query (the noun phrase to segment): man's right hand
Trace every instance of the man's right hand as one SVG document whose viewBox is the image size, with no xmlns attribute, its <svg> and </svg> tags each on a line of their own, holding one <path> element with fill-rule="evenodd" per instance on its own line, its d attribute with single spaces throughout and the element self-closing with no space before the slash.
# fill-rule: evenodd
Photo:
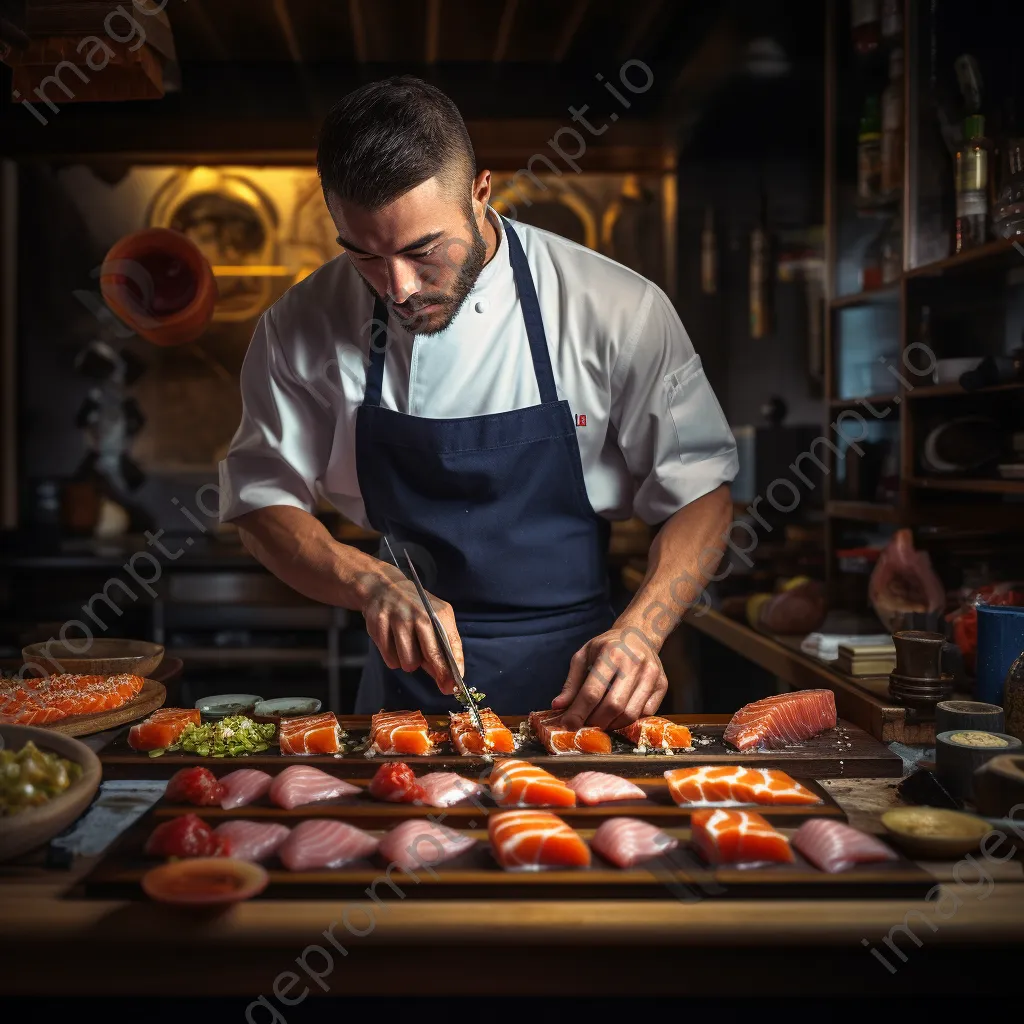
<svg viewBox="0 0 1024 1024">
<path fill-rule="evenodd" d="M 456 684 L 433 630 L 433 626 L 420 600 L 414 583 L 406 578 L 395 566 L 379 560 L 377 572 L 360 574 L 356 580 L 364 595 L 362 606 L 367 631 L 389 669 L 410 672 L 422 668 L 434 679 L 442 693 L 451 695 Z M 452 608 L 448 603 L 428 594 L 432 606 L 446 632 L 460 673 L 464 673 L 464 655 Z"/>
</svg>

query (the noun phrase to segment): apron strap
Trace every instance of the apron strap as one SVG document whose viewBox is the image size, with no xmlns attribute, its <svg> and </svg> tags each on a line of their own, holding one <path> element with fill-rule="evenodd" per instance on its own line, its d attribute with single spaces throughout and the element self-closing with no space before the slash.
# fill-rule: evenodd
<svg viewBox="0 0 1024 1024">
<path fill-rule="evenodd" d="M 369 363 L 366 373 L 366 384 L 363 405 L 379 408 L 382 395 L 383 377 L 387 345 L 387 329 L 389 314 L 386 306 L 378 297 L 374 304 L 373 319 L 370 325 Z"/>
</svg>

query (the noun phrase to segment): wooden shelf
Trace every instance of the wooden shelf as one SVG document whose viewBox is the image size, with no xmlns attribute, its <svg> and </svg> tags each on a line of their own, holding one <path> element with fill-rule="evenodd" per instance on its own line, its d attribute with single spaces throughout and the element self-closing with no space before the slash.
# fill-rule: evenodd
<svg viewBox="0 0 1024 1024">
<path fill-rule="evenodd" d="M 898 281 L 880 287 L 835 298 L 829 301 L 829 308 L 833 310 L 858 307 L 886 301 L 895 301 L 899 298 L 900 290 L 900 285 Z"/>
<path fill-rule="evenodd" d="M 1011 495 L 1019 495 L 1024 496 L 1024 480 L 978 479 L 948 479 L 911 477 L 908 481 L 910 486 L 922 489 L 951 491 L 984 494 Z"/>
<path fill-rule="evenodd" d="M 953 256 L 917 267 L 905 272 L 904 277 L 910 279 L 925 277 L 938 276 L 963 270 L 976 272 L 999 268 L 999 264 L 1004 263 L 1009 267 L 1011 257 L 1024 258 L 1024 253 L 1017 249 L 1012 240 L 1000 239 Z M 1024 245 L 1018 242 L 1022 249 Z"/>
<path fill-rule="evenodd" d="M 865 522 L 880 523 L 899 523 L 899 511 L 896 507 L 877 503 L 862 501 L 828 501 L 827 506 L 827 514 L 831 517 Z"/>
<path fill-rule="evenodd" d="M 949 383 L 925 386 L 908 389 L 906 397 L 914 400 L 937 397 L 966 396 L 984 395 L 1015 391 L 1024 389 L 1024 380 L 1020 380 L 969 391 L 965 390 L 959 383 Z"/>
<path fill-rule="evenodd" d="M 849 398 L 833 398 L 829 400 L 830 407 L 834 409 L 854 408 L 864 403 L 874 406 L 897 405 L 903 400 L 899 394 L 885 394 L 883 395 L 872 395 Z"/>
</svg>

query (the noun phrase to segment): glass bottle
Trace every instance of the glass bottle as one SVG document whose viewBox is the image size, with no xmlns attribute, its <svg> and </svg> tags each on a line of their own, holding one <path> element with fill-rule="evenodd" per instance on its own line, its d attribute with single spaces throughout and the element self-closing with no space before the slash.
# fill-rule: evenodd
<svg viewBox="0 0 1024 1024">
<path fill-rule="evenodd" d="M 867 205 L 877 201 L 881 190 L 881 122 L 878 97 L 874 95 L 866 97 L 860 124 L 858 139 L 858 162 L 857 193 L 860 204 Z"/>
<path fill-rule="evenodd" d="M 864 251 L 861 265 L 860 286 L 862 291 L 866 291 L 880 287 L 883 282 L 883 237 L 886 232 L 886 226 L 873 238 Z"/>
<path fill-rule="evenodd" d="M 955 160 L 956 212 L 955 235 L 955 251 L 959 253 L 982 245 L 987 239 L 987 228 L 989 208 L 990 141 L 984 136 L 985 116 L 975 114 L 965 119 L 964 128 L 964 142 L 957 148 Z"/>
<path fill-rule="evenodd" d="M 891 50 L 889 62 L 889 82 L 882 95 L 880 173 L 880 192 L 886 198 L 893 198 L 901 192 L 903 181 L 904 149 L 904 64 L 902 47 Z"/>
<path fill-rule="evenodd" d="M 1024 138 L 1007 139 L 1005 149 L 1002 184 L 995 203 L 993 218 L 995 233 L 998 237 L 1011 238 L 1024 235 Z"/>
<path fill-rule="evenodd" d="M 888 46 L 895 45 L 902 45 L 903 35 L 903 0 L 882 0 L 881 11 L 881 34 L 883 43 Z"/>
<path fill-rule="evenodd" d="M 881 235 L 881 283 L 890 284 L 899 280 L 903 270 L 902 227 L 902 218 L 894 215 Z"/>
<path fill-rule="evenodd" d="M 878 49 L 881 38 L 881 0 L 851 0 L 851 35 L 855 51 L 860 54 L 868 54 Z"/>
</svg>

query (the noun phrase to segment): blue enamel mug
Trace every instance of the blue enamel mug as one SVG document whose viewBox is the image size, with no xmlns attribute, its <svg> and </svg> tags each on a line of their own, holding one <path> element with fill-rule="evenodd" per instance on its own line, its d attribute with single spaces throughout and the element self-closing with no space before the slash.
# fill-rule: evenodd
<svg viewBox="0 0 1024 1024">
<path fill-rule="evenodd" d="M 1024 650 L 1024 607 L 978 605 L 977 610 L 977 660 L 975 698 L 980 701 L 1002 705 L 1004 683 L 1011 664 Z"/>
</svg>

